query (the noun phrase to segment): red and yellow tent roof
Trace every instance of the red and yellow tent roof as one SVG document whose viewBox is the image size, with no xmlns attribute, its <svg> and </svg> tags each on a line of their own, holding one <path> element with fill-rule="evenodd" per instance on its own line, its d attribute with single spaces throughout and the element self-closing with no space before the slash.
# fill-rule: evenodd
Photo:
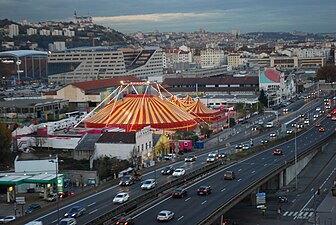
<svg viewBox="0 0 336 225">
<path fill-rule="evenodd" d="M 139 130 L 147 126 L 157 129 L 178 130 L 192 130 L 196 128 L 197 124 L 195 116 L 192 115 L 184 111 L 177 106 L 171 103 L 167 100 L 162 99 L 157 96 L 151 95 L 126 95 L 124 98 L 112 103 L 108 104 L 97 113 L 84 121 L 85 127 L 92 128 L 101 128 L 109 126 L 124 128 L 127 131 L 134 131 Z"/>
<path fill-rule="evenodd" d="M 196 101 L 190 104 L 187 108 L 187 112 L 188 112 L 191 114 L 196 116 L 202 120 L 209 121 L 211 120 L 212 121 L 217 119 L 221 113 L 220 111 L 216 111 L 206 107 L 200 101 L 200 99 L 197 99 Z"/>
<path fill-rule="evenodd" d="M 172 103 L 176 105 L 183 110 L 187 112 L 187 106 L 183 101 L 183 100 L 174 95 L 172 95 L 168 100 Z"/>
<path fill-rule="evenodd" d="M 190 96 L 188 95 L 183 99 L 183 103 L 187 105 L 189 105 L 193 103 L 194 103 L 194 102 Z"/>
</svg>

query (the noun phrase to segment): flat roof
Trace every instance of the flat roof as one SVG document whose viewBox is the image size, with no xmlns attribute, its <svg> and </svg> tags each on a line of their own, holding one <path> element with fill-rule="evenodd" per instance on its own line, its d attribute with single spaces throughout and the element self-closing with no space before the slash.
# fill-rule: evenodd
<svg viewBox="0 0 336 225">
<path fill-rule="evenodd" d="M 0 57 L 12 56 L 17 57 L 29 56 L 38 55 L 42 55 L 47 56 L 48 54 L 48 53 L 43 51 L 27 50 L 14 50 L 10 51 L 6 51 L 0 52 Z"/>
<path fill-rule="evenodd" d="M 24 183 L 24 180 L 28 178 L 29 177 L 31 176 L 20 175 L 22 176 L 14 175 L 10 175 L 8 176 L 0 177 L 0 185 L 4 185 L 8 186 L 13 185 L 18 185 Z"/>
<path fill-rule="evenodd" d="M 36 107 L 42 105 L 49 104 L 53 104 L 65 101 L 67 101 L 68 100 L 60 99 L 31 99 L 27 98 L 29 99 L 13 99 L 4 101 L 0 101 L 0 107 L 11 107 L 15 108 L 22 107 Z"/>
</svg>

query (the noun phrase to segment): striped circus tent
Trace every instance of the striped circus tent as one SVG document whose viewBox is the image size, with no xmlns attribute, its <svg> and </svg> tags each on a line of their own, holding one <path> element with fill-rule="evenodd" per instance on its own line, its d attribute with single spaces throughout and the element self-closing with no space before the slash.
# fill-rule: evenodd
<svg viewBox="0 0 336 225">
<path fill-rule="evenodd" d="M 148 126 L 150 126 L 155 129 L 180 130 L 194 130 L 197 126 L 196 117 L 184 111 L 167 100 L 161 99 L 160 97 L 152 95 L 127 95 L 115 103 L 111 103 L 107 105 L 94 115 L 84 121 L 85 127 L 90 128 L 117 127 L 125 129 L 127 131 L 136 131 Z"/>
<path fill-rule="evenodd" d="M 183 100 L 174 95 L 172 95 L 168 100 L 172 103 L 176 105 L 180 108 L 185 111 L 187 111 L 187 106 L 183 101 Z"/>
<path fill-rule="evenodd" d="M 215 121 L 218 119 L 219 119 L 221 112 L 219 111 L 213 110 L 209 108 L 208 108 L 203 104 L 201 102 L 199 98 L 197 98 L 197 100 L 190 104 L 187 108 L 187 112 L 188 112 L 193 115 L 194 115 L 199 119 L 197 120 L 206 121 Z"/>
<path fill-rule="evenodd" d="M 189 105 L 193 103 L 194 103 L 194 102 L 190 96 L 188 95 L 183 99 L 183 103 L 187 105 Z"/>
</svg>

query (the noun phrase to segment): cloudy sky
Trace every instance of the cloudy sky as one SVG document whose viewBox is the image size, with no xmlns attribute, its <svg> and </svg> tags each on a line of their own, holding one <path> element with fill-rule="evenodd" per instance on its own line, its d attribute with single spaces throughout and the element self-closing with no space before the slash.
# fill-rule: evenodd
<svg viewBox="0 0 336 225">
<path fill-rule="evenodd" d="M 162 31 L 185 31 L 187 32 L 198 31 L 201 27 L 208 31 L 226 32 L 235 29 L 239 29 L 243 32 L 260 31 L 292 31 L 296 30 L 310 32 L 336 32 L 336 0 L 0 0 L 0 19 L 8 19 L 16 21 L 26 20 L 35 22 L 51 20 L 58 21 L 70 21 L 73 16 L 74 9 L 76 9 L 78 15 L 86 16 L 89 15 L 93 17 L 95 23 L 109 27 L 125 33 L 140 31 L 145 32 L 157 30 Z"/>
</svg>

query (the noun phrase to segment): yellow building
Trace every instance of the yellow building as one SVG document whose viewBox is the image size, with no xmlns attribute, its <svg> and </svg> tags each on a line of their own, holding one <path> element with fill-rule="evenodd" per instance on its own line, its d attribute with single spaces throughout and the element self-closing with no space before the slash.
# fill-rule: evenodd
<svg viewBox="0 0 336 225">
<path fill-rule="evenodd" d="M 153 157 L 154 159 L 154 155 L 156 158 L 163 155 L 167 155 L 170 151 L 170 144 L 168 136 L 165 134 L 153 134 L 153 150 L 150 154 L 149 158 Z M 154 154 L 155 152 L 155 155 Z"/>
<path fill-rule="evenodd" d="M 233 66 L 231 67 L 235 68 L 239 67 L 240 63 L 240 54 L 234 53 L 230 53 L 232 54 L 229 54 L 227 58 L 228 62 L 228 65 Z"/>
</svg>

